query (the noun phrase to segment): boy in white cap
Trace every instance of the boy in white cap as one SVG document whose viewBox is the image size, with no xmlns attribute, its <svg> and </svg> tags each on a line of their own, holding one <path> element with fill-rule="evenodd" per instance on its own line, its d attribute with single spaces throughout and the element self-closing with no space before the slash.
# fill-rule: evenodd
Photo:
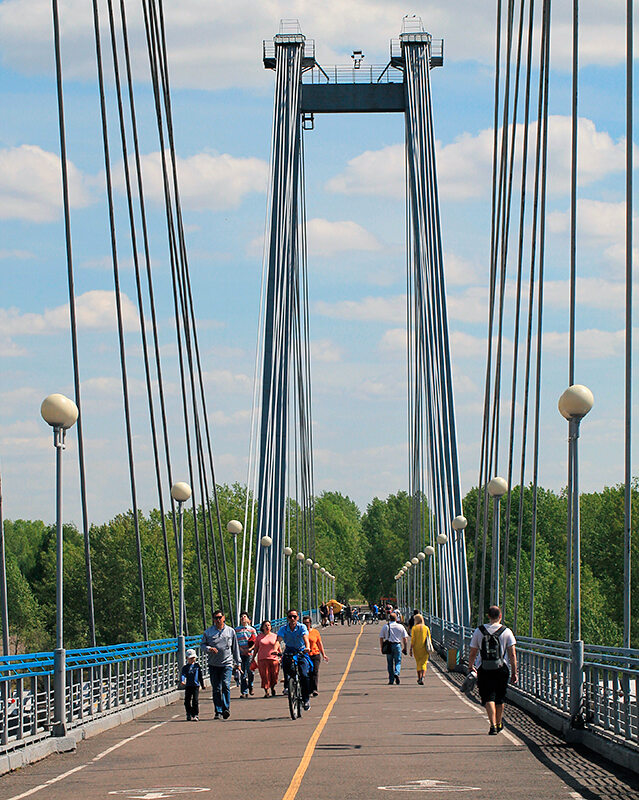
<svg viewBox="0 0 639 800">
<path fill-rule="evenodd" d="M 199 721 L 199 688 L 205 688 L 203 674 L 200 665 L 196 661 L 197 655 L 195 649 L 189 649 L 186 653 L 187 662 L 181 671 L 180 684 L 184 689 L 185 693 L 184 701 L 187 721 Z"/>
</svg>

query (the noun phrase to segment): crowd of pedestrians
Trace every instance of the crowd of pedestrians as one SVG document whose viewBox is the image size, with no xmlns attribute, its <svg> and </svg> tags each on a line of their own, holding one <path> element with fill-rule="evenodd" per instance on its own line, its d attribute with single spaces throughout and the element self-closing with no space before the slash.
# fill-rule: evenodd
<svg viewBox="0 0 639 800">
<path fill-rule="evenodd" d="M 258 634 L 247 612 L 241 612 L 239 625 L 235 628 L 226 624 L 224 613 L 220 609 L 214 613 L 212 626 L 204 631 L 201 642 L 201 651 L 206 654 L 211 685 L 215 719 L 228 719 L 230 715 L 230 689 L 233 673 L 240 690 L 240 698 L 245 699 L 254 694 L 254 671 L 259 671 L 264 698 L 275 697 L 281 670 L 285 684 L 294 669 L 298 669 L 302 700 L 305 711 L 310 708 L 310 697 L 318 695 L 320 663 L 329 660 L 319 630 L 313 627 L 311 618 L 307 616 L 300 620 L 298 610 L 292 609 L 287 612 L 286 623 L 274 631 L 269 620 L 262 621 Z M 508 683 L 517 683 L 516 640 L 511 630 L 502 624 L 501 609 L 492 605 L 488 612 L 489 621 L 475 629 L 470 644 L 468 681 L 476 681 L 480 700 L 486 711 L 490 725 L 489 735 L 497 735 L 503 728 L 503 712 Z M 430 656 L 434 651 L 430 630 L 418 609 L 414 609 L 405 626 L 399 609 L 387 604 L 382 611 L 386 621 L 379 633 L 380 650 L 385 655 L 389 685 L 400 685 L 403 655 L 414 658 L 417 683 L 423 686 Z M 204 673 L 197 661 L 197 652 L 191 649 L 186 652 L 186 662 L 181 672 L 180 683 L 185 692 L 184 699 L 187 720 L 197 721 L 199 717 L 199 690 L 205 688 Z M 333 604 L 324 604 L 319 608 L 322 626 L 335 624 Z M 358 621 L 357 610 L 347 604 L 340 611 L 343 623 L 351 624 Z M 375 620 L 379 617 L 380 608 L 371 606 Z"/>
</svg>

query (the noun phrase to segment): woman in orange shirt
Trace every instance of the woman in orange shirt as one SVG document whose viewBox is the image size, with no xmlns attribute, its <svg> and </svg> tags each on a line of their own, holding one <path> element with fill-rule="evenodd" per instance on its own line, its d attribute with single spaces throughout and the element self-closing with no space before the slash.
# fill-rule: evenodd
<svg viewBox="0 0 639 800">
<path fill-rule="evenodd" d="M 313 628 L 311 618 L 307 616 L 303 618 L 303 622 L 306 626 L 309 632 L 309 644 L 310 648 L 309 653 L 314 665 L 313 672 L 310 676 L 310 690 L 313 696 L 318 696 L 318 678 L 319 668 L 322 658 L 328 662 L 329 660 L 328 656 L 326 655 L 319 630 Z"/>
</svg>

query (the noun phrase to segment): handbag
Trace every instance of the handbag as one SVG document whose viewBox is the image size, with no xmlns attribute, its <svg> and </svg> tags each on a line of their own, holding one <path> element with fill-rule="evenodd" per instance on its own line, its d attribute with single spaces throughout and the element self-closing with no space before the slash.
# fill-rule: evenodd
<svg viewBox="0 0 639 800">
<path fill-rule="evenodd" d="M 392 650 L 390 639 L 390 622 L 389 622 L 387 631 L 388 633 L 388 638 L 384 639 L 382 643 L 381 650 L 382 654 L 391 654 Z"/>
<path fill-rule="evenodd" d="M 425 644 L 427 653 L 430 655 L 434 653 L 435 651 L 434 645 L 433 645 L 430 632 L 429 630 L 426 637 L 426 642 Z"/>
</svg>

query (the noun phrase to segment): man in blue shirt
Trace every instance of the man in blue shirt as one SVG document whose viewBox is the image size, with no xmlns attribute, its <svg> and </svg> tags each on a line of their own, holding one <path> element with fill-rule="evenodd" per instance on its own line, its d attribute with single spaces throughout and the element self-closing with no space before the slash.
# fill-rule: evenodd
<svg viewBox="0 0 639 800">
<path fill-rule="evenodd" d="M 298 654 L 298 667 L 300 675 L 300 688 L 302 697 L 303 707 L 306 711 L 310 709 L 309 697 L 310 693 L 309 662 L 305 655 L 309 650 L 308 628 L 303 623 L 299 622 L 299 616 L 297 610 L 291 609 L 287 612 L 288 623 L 280 628 L 277 635 L 280 644 L 284 643 L 285 649 L 282 659 L 282 667 L 284 672 L 285 682 L 294 670 L 293 656 Z"/>
</svg>

